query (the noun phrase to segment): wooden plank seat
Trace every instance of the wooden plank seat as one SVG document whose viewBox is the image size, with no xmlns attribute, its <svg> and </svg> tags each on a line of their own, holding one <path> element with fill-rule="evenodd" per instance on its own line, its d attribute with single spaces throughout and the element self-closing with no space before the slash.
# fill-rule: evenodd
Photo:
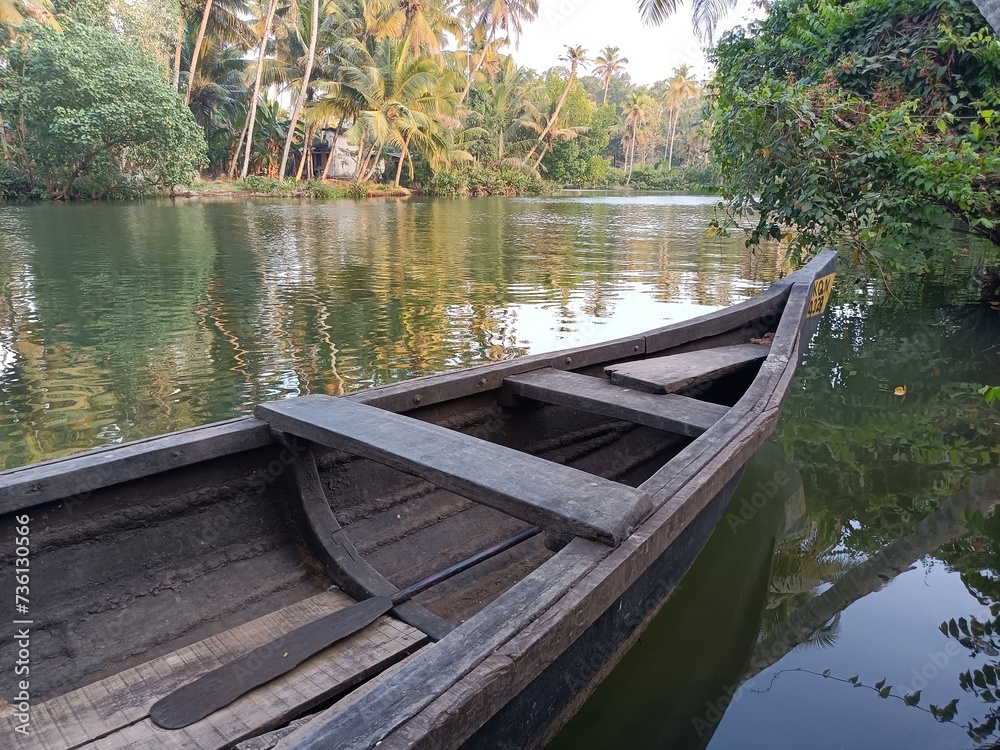
<svg viewBox="0 0 1000 750">
<path fill-rule="evenodd" d="M 735 371 L 766 358 L 770 349 L 768 345 L 754 344 L 740 344 L 723 347 L 663 356 L 611 365 L 604 368 L 612 384 L 656 394 L 669 394 L 686 389 Z"/>
<path fill-rule="evenodd" d="M 504 388 L 515 395 L 547 403 L 556 404 L 624 420 L 661 430 L 693 437 L 704 432 L 729 411 L 728 407 L 674 394 L 656 395 L 617 386 L 603 378 L 549 368 L 546 368 L 504 378 Z"/>
<path fill-rule="evenodd" d="M 315 395 L 257 405 L 255 414 L 278 430 L 375 461 L 429 481 L 437 486 L 552 531 L 617 546 L 651 510 L 650 497 L 638 490 L 567 466 L 425 422 L 346 399 Z"/>
<path fill-rule="evenodd" d="M 167 694 L 221 665 L 236 660 L 255 648 L 272 642 L 281 649 L 280 637 L 300 626 L 357 603 L 338 589 L 330 590 L 36 706 L 32 706 L 31 735 L 14 734 L 12 718 L 0 714 L 0 733 L 15 739 L 18 750 L 69 750 L 74 747 L 98 750 L 221 750 L 243 739 L 268 730 L 385 670 L 428 641 L 420 631 L 386 615 L 360 632 L 329 647 L 286 674 L 238 698 L 234 703 L 183 729 L 167 730 L 157 727 L 149 717 L 150 707 Z"/>
</svg>

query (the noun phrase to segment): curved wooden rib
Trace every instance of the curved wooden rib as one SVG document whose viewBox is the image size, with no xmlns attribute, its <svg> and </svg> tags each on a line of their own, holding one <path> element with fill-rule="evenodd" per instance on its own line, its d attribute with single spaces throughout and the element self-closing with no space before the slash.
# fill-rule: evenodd
<svg viewBox="0 0 1000 750">
<path fill-rule="evenodd" d="M 399 590 L 362 557 L 335 517 L 323 489 L 311 444 L 302 450 L 301 443 L 292 447 L 289 437 L 280 434 L 278 439 L 288 447 L 296 457 L 290 468 L 290 474 L 298 492 L 308 540 L 321 559 L 332 581 L 346 593 L 358 600 L 379 596 L 391 596 Z M 401 620 L 423 632 L 434 641 L 439 640 L 454 628 L 452 624 L 411 600 L 395 606 L 391 612 Z"/>
</svg>

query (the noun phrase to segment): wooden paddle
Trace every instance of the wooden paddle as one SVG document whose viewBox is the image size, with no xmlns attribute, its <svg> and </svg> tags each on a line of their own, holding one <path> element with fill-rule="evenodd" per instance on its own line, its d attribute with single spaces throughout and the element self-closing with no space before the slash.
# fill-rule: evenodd
<svg viewBox="0 0 1000 750">
<path fill-rule="evenodd" d="M 320 651 L 366 627 L 395 606 L 438 583 L 523 542 L 539 533 L 542 529 L 532 526 L 494 545 L 408 586 L 389 597 L 373 597 L 304 625 L 271 641 L 175 690 L 155 703 L 150 710 L 150 717 L 155 724 L 165 729 L 179 729 L 194 723 L 231 703 L 246 693 L 290 671 Z"/>
</svg>

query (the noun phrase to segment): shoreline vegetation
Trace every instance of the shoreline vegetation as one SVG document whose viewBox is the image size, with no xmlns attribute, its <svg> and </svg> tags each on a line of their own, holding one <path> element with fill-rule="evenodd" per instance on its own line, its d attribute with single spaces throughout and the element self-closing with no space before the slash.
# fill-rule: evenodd
<svg viewBox="0 0 1000 750">
<path fill-rule="evenodd" d="M 637 171 L 631 183 L 626 185 L 619 181 L 606 181 L 600 184 L 564 185 L 515 173 L 513 176 L 483 171 L 464 170 L 441 174 L 429 185 L 396 186 L 378 182 L 360 183 L 334 179 L 299 181 L 290 179 L 280 180 L 257 176 L 234 180 L 226 178 L 200 179 L 185 185 L 173 186 L 168 195 L 172 198 L 278 197 L 305 199 L 320 199 L 403 198 L 412 196 L 441 197 L 526 197 L 551 196 L 565 190 L 619 191 L 623 192 L 716 194 L 719 189 L 711 170 L 692 170 L 681 167 L 666 173 L 650 170 Z"/>
<path fill-rule="evenodd" d="M 0 0 L 0 26 L 0 200 L 113 200 L 151 196 L 258 195 L 324 199 L 413 194 L 447 197 L 552 195 L 561 188 L 717 192 L 724 204 L 707 233 L 741 235 L 749 247 L 777 240 L 796 261 L 830 248 L 885 280 L 894 273 L 925 269 L 950 244 L 953 256 L 975 235 L 1000 249 L 1000 39 L 971 0 L 767 0 L 760 18 L 722 34 L 711 53 L 716 73 L 702 81 L 684 64 L 650 86 L 633 84 L 623 50 L 610 46 L 596 52 L 570 45 L 544 72 L 519 66 L 512 54 L 523 26 L 538 16 L 538 0 L 454 0 L 198 0 L 172 5 L 155 0 Z M 639 3 L 663 10 L 650 16 L 661 21 L 669 9 L 663 0 Z"/>
<path fill-rule="evenodd" d="M 320 198 L 380 196 L 525 196 L 553 194 L 562 188 L 634 187 L 645 190 L 685 190 L 714 185 L 703 118 L 705 86 L 685 65 L 651 86 L 632 83 L 623 51 L 609 46 L 595 53 L 572 45 L 543 72 L 519 66 L 511 54 L 523 25 L 538 16 L 538 0 L 401 3 L 394 0 L 201 0 L 169 8 L 151 0 L 0 0 L 0 5 L 24 11 L 0 17 L 0 200 L 123 200 L 151 196 L 251 195 Z"/>
</svg>

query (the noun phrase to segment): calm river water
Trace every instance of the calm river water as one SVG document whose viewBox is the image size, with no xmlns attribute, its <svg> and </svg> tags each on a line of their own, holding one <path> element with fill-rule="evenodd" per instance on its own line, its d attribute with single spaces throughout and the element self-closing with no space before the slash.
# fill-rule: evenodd
<svg viewBox="0 0 1000 750">
<path fill-rule="evenodd" d="M 243 414 L 259 401 L 313 392 L 336 394 L 429 372 L 607 339 L 688 317 L 750 297 L 786 272 L 777 253 L 749 254 L 738 240 L 706 239 L 715 199 L 673 196 L 607 196 L 594 194 L 542 199 L 417 200 L 314 203 L 237 201 L 0 207 L 0 469 Z M 1000 312 L 978 302 L 969 279 L 978 249 L 971 253 L 895 290 L 901 301 L 886 300 L 848 269 L 841 271 L 831 306 L 805 358 L 775 437 L 754 459 L 723 522 L 681 587 L 628 655 L 551 747 L 558 748 L 972 748 L 1000 740 L 1000 543 L 1000 408 L 987 406 L 975 389 L 1000 382 Z"/>
</svg>

